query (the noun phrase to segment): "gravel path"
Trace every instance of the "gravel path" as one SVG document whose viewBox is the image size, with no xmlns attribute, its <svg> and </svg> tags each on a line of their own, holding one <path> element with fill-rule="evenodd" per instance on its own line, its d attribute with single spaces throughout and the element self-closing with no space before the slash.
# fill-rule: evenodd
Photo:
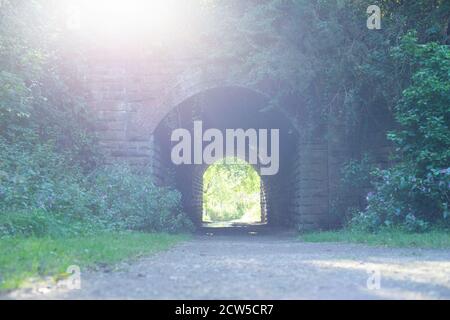
<svg viewBox="0 0 450 320">
<path fill-rule="evenodd" d="M 82 289 L 69 291 L 60 288 L 54 289 L 19 291 L 10 294 L 8 298 L 59 299 L 113 299 L 117 298 L 138 299 L 437 299 L 450 299 L 450 250 L 398 249 L 392 249 L 343 244 L 315 244 L 303 243 L 294 239 L 280 236 L 212 236 L 198 236 L 167 251 L 129 264 L 124 263 L 112 270 L 92 271 L 82 273 Z"/>
</svg>

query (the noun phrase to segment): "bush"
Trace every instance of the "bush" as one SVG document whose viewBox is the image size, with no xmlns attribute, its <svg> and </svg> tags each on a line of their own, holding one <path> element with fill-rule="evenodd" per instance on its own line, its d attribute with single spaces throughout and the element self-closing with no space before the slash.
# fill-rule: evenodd
<svg viewBox="0 0 450 320">
<path fill-rule="evenodd" d="M 181 207 L 181 194 L 177 191 L 169 188 L 159 187 L 155 186 L 151 173 L 145 170 L 137 172 L 124 165 L 117 165 L 112 167 L 107 167 L 97 170 L 90 178 L 90 182 L 95 201 L 94 205 L 95 207 L 94 211 L 96 215 L 102 222 L 115 228 L 150 231 L 159 231 L 174 232 L 191 229 L 192 226 L 190 222 L 182 212 Z"/>
<path fill-rule="evenodd" d="M 29 212 L 5 213 L 0 214 L 0 236 L 13 236 L 17 235 L 28 236 L 43 236 L 52 234 L 54 230 L 59 230 L 61 226 L 59 226 L 56 220 L 50 218 L 50 216 L 43 211 L 37 210 Z"/>
<path fill-rule="evenodd" d="M 447 225 L 449 222 L 450 214 L 448 206 L 448 202 L 450 181 L 450 169 L 440 170 L 433 169 L 424 177 L 422 177 L 412 170 L 413 166 L 402 164 L 386 170 L 380 170 L 374 173 L 375 181 L 374 180 L 375 191 L 368 194 L 367 199 L 368 205 L 364 212 L 357 213 L 353 218 L 351 223 L 353 227 L 373 231 L 385 226 L 401 225 L 410 231 L 426 231 L 431 224 L 439 224 Z"/>
<path fill-rule="evenodd" d="M 46 235 L 80 233 L 96 230 L 100 227 L 120 230 L 165 231 L 169 232 L 188 231 L 192 229 L 192 224 L 181 211 L 181 194 L 175 190 L 155 186 L 151 174 L 146 172 L 136 172 L 126 166 L 103 167 L 95 170 L 87 176 L 83 173 L 81 166 L 71 165 L 66 156 L 55 151 L 51 144 L 37 144 L 32 150 L 19 144 L 11 145 L 0 140 L 0 236 L 11 235 Z"/>
<path fill-rule="evenodd" d="M 66 156 L 56 152 L 50 144 L 37 144 L 31 150 L 19 144 L 9 145 L 0 141 L 0 211 L 14 211 L 40 209 L 45 211 L 64 212 L 70 215 L 81 216 L 88 210 L 89 196 L 81 174 L 81 168 L 69 165 Z"/>
<path fill-rule="evenodd" d="M 422 45 L 418 44 L 414 34 L 410 34 L 402 40 L 401 45 L 392 51 L 396 60 L 414 70 L 410 86 L 404 91 L 401 99 L 395 108 L 394 113 L 397 122 L 401 125 L 400 129 L 389 133 L 388 138 L 393 141 L 396 147 L 398 160 L 412 164 L 419 174 L 426 174 L 433 169 L 444 169 L 448 167 L 450 162 L 450 47 L 433 43 Z"/>
<path fill-rule="evenodd" d="M 29 211 L 7 212 L 0 213 L 0 238 L 5 237 L 21 236 L 28 237 L 34 236 L 37 237 L 65 237 L 79 235 L 90 235 L 105 229 L 101 225 L 93 223 L 93 221 L 74 219 L 63 214 L 58 214 L 41 210 L 33 210 Z"/>
<path fill-rule="evenodd" d="M 430 43 L 423 45 L 418 44 L 414 34 L 409 34 L 402 40 L 401 45 L 393 50 L 393 56 L 403 65 L 414 71 L 410 86 L 403 92 L 403 96 L 394 111 L 397 122 L 402 126 L 397 130 L 389 133 L 388 137 L 395 144 L 397 165 L 387 170 L 378 170 L 373 176 L 374 191 L 367 196 L 367 208 L 353 217 L 351 226 L 374 231 L 386 226 L 401 226 L 410 231 L 424 231 L 432 225 L 450 225 L 450 213 L 449 209 L 450 191 L 450 136 L 450 49 L 446 46 Z"/>
<path fill-rule="evenodd" d="M 337 193 L 332 201 L 331 212 L 337 224 L 343 226 L 347 224 L 354 215 L 354 214 L 362 209 L 367 205 L 367 201 L 365 198 L 366 193 L 373 188 L 372 183 L 372 172 L 376 169 L 372 157 L 368 154 L 364 154 L 360 160 L 353 159 L 344 164 L 341 170 L 341 179 Z"/>
</svg>

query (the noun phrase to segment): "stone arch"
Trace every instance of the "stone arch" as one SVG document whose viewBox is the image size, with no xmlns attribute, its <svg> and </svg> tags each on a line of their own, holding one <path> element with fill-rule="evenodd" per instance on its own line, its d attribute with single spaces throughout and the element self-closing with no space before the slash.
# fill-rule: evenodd
<svg viewBox="0 0 450 320">
<path fill-rule="evenodd" d="M 155 175 L 164 175 L 164 156 L 156 132 L 163 120 L 174 110 L 194 97 L 222 90 L 233 92 L 241 90 L 267 102 L 270 97 L 270 90 L 264 90 L 255 85 L 249 85 L 244 81 L 231 81 L 225 76 L 207 76 L 205 72 L 187 72 L 190 61 L 174 61 L 177 70 L 185 70 L 181 72 L 174 72 L 169 62 L 159 65 L 158 60 L 152 60 L 150 66 L 143 68 L 146 62 L 134 61 L 131 66 L 127 64 L 117 64 L 116 60 L 109 64 L 105 62 L 95 64 L 89 84 L 92 98 L 91 105 L 98 115 L 96 130 L 108 164 L 125 161 L 135 166 L 152 165 Z M 332 150 L 325 138 L 315 136 L 313 140 L 305 140 L 300 137 L 296 118 L 283 108 L 275 109 L 285 120 L 282 125 L 291 127 L 294 133 L 289 146 L 289 159 L 287 174 L 281 178 L 268 178 L 266 185 L 268 220 L 272 223 L 280 219 L 272 213 L 281 212 L 288 214 L 305 228 L 316 228 L 327 223 L 330 204 L 330 194 L 334 188 L 333 181 L 337 181 L 337 158 L 342 151 L 337 144 Z M 182 191 L 188 200 L 192 195 L 193 171 L 186 170 L 182 179 L 191 183 Z M 185 203 L 187 210 L 192 209 L 192 203 Z M 293 226 L 293 221 L 282 222 Z"/>
<path fill-rule="evenodd" d="M 166 111 L 159 121 L 159 125 L 152 132 L 152 140 L 155 144 L 159 154 L 166 154 L 165 158 L 162 162 L 168 164 L 168 158 L 169 150 L 161 152 L 161 148 L 167 143 L 169 130 L 165 129 L 165 138 L 161 138 L 161 126 L 164 126 L 164 119 L 170 118 L 170 114 L 177 112 L 177 108 L 184 110 L 191 107 L 182 105 L 190 102 L 201 95 L 207 96 L 203 102 L 214 104 L 211 101 L 230 99 L 236 95 L 249 95 L 249 100 L 255 102 L 249 102 L 250 110 L 257 113 L 259 109 L 255 106 L 259 103 L 263 103 L 265 107 L 270 99 L 259 91 L 236 85 L 231 85 L 219 87 L 215 85 L 200 86 L 204 91 L 183 95 L 177 99 L 171 98 L 171 102 L 175 101 L 179 105 L 168 108 L 164 108 Z M 189 212 L 192 218 L 198 225 L 201 220 L 202 204 L 202 194 L 203 190 L 202 181 L 202 177 L 204 172 L 208 166 L 202 165 L 197 165 L 192 168 L 182 169 L 175 167 L 175 171 L 184 171 L 176 173 L 178 181 L 185 181 L 177 186 L 184 196 L 184 204 L 185 210 Z M 279 208 L 283 207 L 282 202 L 287 202 L 287 192 L 284 193 L 286 187 L 280 186 L 284 183 L 281 174 L 276 176 L 262 176 L 263 186 L 263 193 L 261 199 L 261 204 L 264 208 L 265 219 L 271 223 L 276 221 L 274 212 L 275 208 Z M 265 129 L 278 128 L 283 131 L 280 138 L 282 144 L 285 143 L 284 138 L 288 137 L 294 146 L 298 140 L 299 134 L 296 127 L 292 124 L 294 120 L 288 117 L 276 110 L 272 110 L 269 114 L 261 113 L 250 116 L 250 118 L 258 119 L 270 125 Z M 280 156 L 281 158 L 283 153 L 288 160 L 280 160 L 286 162 L 294 161 L 295 151 L 288 146 L 284 145 L 284 154 L 282 148 Z M 242 112 L 237 105 L 235 108 L 229 108 L 228 113 L 237 112 L 237 117 L 234 117 L 231 126 L 225 128 L 235 129 L 242 128 L 238 125 L 235 125 L 234 118 L 240 118 Z M 209 112 L 208 110 L 221 107 L 207 105 L 204 112 Z M 221 95 L 223 90 L 225 97 L 214 97 L 215 93 Z M 159 168 L 164 167 L 161 163 L 155 163 L 155 167 Z M 206 116 L 209 120 L 216 118 L 215 114 L 210 117 Z M 289 177 L 285 168 L 283 175 Z M 255 123 L 249 122 L 244 124 L 249 125 Z M 257 166 L 257 172 L 260 173 L 260 168 Z M 274 209 L 269 214 L 270 208 Z M 165 144 L 160 142 L 165 140 Z M 172 129 L 181 127 L 177 126 Z"/>
<path fill-rule="evenodd" d="M 135 123 L 133 124 L 140 133 L 147 136 L 153 134 L 160 123 L 172 110 L 186 101 L 209 91 L 220 89 L 232 88 L 246 90 L 260 96 L 269 102 L 271 94 L 255 85 L 248 85 L 248 82 L 244 81 L 229 80 L 227 77 L 207 77 L 201 71 L 187 76 L 181 76 L 177 83 L 165 91 L 157 100 L 156 108 L 143 108 L 138 115 Z M 299 125 L 294 116 L 290 115 L 288 111 L 283 108 L 279 108 L 279 112 L 283 114 L 297 132 L 299 132 Z M 155 110 L 160 110 L 161 112 L 154 113 Z"/>
</svg>

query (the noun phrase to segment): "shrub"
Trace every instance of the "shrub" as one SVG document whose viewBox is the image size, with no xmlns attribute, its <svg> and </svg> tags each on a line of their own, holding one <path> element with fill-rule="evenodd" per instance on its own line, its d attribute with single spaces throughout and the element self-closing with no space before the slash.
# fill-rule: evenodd
<svg viewBox="0 0 450 320">
<path fill-rule="evenodd" d="M 353 159 L 344 164 L 341 170 L 341 179 L 338 190 L 332 202 L 331 213 L 338 224 L 342 226 L 348 223 L 355 213 L 363 209 L 367 205 L 367 201 L 365 198 L 366 193 L 372 188 L 372 172 L 376 169 L 372 157 L 368 154 L 364 154 L 360 160 Z"/>
<path fill-rule="evenodd" d="M 29 211 L 3 212 L 0 215 L 0 237 L 24 236 L 27 237 L 31 236 L 40 237 L 65 237 L 79 235 L 84 235 L 93 234 L 104 229 L 104 227 L 91 221 L 87 220 L 74 219 L 66 215 L 49 212 L 42 210 L 27 210 Z"/>
<path fill-rule="evenodd" d="M 73 165 L 70 167 L 65 156 L 56 152 L 51 144 L 38 144 L 30 150 L 20 144 L 10 145 L 0 142 L 0 209 L 4 211 L 10 211 L 39 209 L 47 211 L 60 212 L 76 215 L 83 215 L 89 200 L 89 194 L 84 185 L 81 169 Z"/>
<path fill-rule="evenodd" d="M 126 166 L 105 167 L 94 170 L 90 175 L 86 176 L 80 166 L 71 165 L 66 156 L 55 151 L 51 144 L 37 144 L 32 150 L 19 144 L 11 145 L 0 140 L 0 203 L 0 220 L 4 222 L 0 230 L 0 235 L 53 235 L 57 234 L 86 232 L 100 228 L 127 229 L 149 231 L 165 231 L 169 232 L 188 231 L 192 229 L 192 225 L 181 210 L 181 195 L 176 190 L 154 186 L 152 175 L 145 171 L 137 172 Z"/>
<path fill-rule="evenodd" d="M 425 231 L 432 224 L 448 224 L 450 216 L 448 205 L 449 190 L 450 184 L 450 169 L 440 170 L 433 169 L 423 178 L 414 171 L 412 166 L 401 164 L 387 170 L 379 170 L 374 174 L 377 179 L 374 183 L 375 191 L 368 194 L 367 199 L 368 205 L 364 212 L 361 212 L 355 215 L 352 221 L 353 226 L 372 231 L 379 229 L 379 227 L 397 225 L 403 226 L 410 231 Z"/>
<path fill-rule="evenodd" d="M 387 170 L 378 170 L 373 176 L 374 191 L 367 196 L 368 207 L 354 216 L 351 223 L 353 227 L 376 230 L 384 226 L 400 225 L 410 231 L 423 231 L 429 228 L 430 224 L 449 225 L 450 215 L 449 207 L 450 193 L 450 137 L 450 49 L 446 46 L 430 43 L 423 45 L 418 44 L 414 34 L 409 34 L 402 40 L 401 45 L 393 50 L 393 56 L 402 64 L 413 70 L 411 85 L 403 92 L 403 96 L 394 111 L 397 122 L 402 126 L 397 130 L 389 133 L 388 137 L 395 144 L 397 165 Z"/>
<path fill-rule="evenodd" d="M 423 45 L 418 44 L 414 34 L 410 34 L 402 40 L 401 45 L 393 51 L 394 57 L 402 64 L 414 70 L 410 86 L 404 91 L 401 99 L 395 108 L 394 115 L 401 128 L 388 134 L 388 138 L 393 141 L 396 147 L 398 161 L 407 162 L 413 165 L 418 174 L 427 174 L 433 169 L 444 169 L 450 165 L 450 47 L 434 43 L 430 43 Z"/>
<path fill-rule="evenodd" d="M 192 228 L 191 224 L 182 212 L 181 207 L 181 195 L 178 191 L 168 188 L 155 186 L 151 173 L 146 170 L 135 172 L 130 167 L 123 165 L 110 166 L 97 170 L 90 178 L 90 182 L 95 201 L 94 205 L 96 216 L 106 224 L 118 228 L 149 231 L 160 231 L 175 232 Z"/>
<path fill-rule="evenodd" d="M 13 236 L 17 235 L 28 236 L 43 236 L 51 234 L 55 230 L 59 230 L 61 226 L 58 225 L 58 221 L 49 216 L 46 212 L 38 210 L 27 212 L 3 213 L 0 216 L 0 236 Z"/>
</svg>

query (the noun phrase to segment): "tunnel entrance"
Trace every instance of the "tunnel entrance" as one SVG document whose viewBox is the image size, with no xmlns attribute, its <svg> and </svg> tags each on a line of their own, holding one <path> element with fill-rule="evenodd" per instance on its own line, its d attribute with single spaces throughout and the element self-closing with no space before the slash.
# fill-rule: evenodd
<svg viewBox="0 0 450 320">
<path fill-rule="evenodd" d="M 263 200 L 263 184 L 260 176 L 255 168 L 245 161 L 238 158 L 225 158 L 209 166 L 203 175 L 202 222 L 204 227 L 231 227 L 253 225 L 262 225 L 266 223 L 266 208 Z"/>
<path fill-rule="evenodd" d="M 174 107 L 164 118 L 153 133 L 152 140 L 154 153 L 152 165 L 160 184 L 173 186 L 182 193 L 183 210 L 188 214 L 195 225 L 200 229 L 206 225 L 211 226 L 220 224 L 238 228 L 242 226 L 255 225 L 262 228 L 270 228 L 274 227 L 289 228 L 295 225 L 297 200 L 295 196 L 296 186 L 293 179 L 297 173 L 296 169 L 299 159 L 299 134 L 291 119 L 277 109 L 270 108 L 268 98 L 254 91 L 239 87 L 221 87 L 200 92 L 190 97 Z M 211 188 L 216 187 L 217 194 L 222 190 L 221 196 L 225 197 L 228 186 L 217 187 L 218 171 L 226 168 L 203 163 L 179 164 L 172 162 L 172 151 L 179 143 L 171 139 L 172 133 L 180 128 L 190 133 L 193 143 L 196 133 L 197 122 L 202 122 L 203 134 L 209 130 L 216 130 L 224 133 L 228 130 L 254 130 L 258 132 L 258 146 L 260 141 L 259 133 L 266 129 L 269 133 L 273 130 L 279 130 L 279 171 L 272 175 L 264 174 L 265 165 L 251 160 L 252 153 L 238 154 L 231 156 L 227 152 L 218 159 L 233 157 L 241 158 L 249 173 L 253 175 L 258 191 L 248 198 L 248 203 L 242 201 L 243 195 L 230 195 L 227 203 L 211 200 Z M 271 138 L 268 137 L 268 147 L 267 154 L 272 152 Z M 205 150 L 209 143 L 203 141 L 203 145 L 198 146 L 198 150 Z M 223 150 L 228 150 L 226 143 L 229 139 L 223 139 Z M 253 202 L 259 204 L 251 207 L 250 200 L 253 196 Z M 258 159 L 266 155 L 258 152 Z M 195 159 L 194 150 L 191 158 Z M 232 170 L 229 174 L 233 177 Z"/>
</svg>

